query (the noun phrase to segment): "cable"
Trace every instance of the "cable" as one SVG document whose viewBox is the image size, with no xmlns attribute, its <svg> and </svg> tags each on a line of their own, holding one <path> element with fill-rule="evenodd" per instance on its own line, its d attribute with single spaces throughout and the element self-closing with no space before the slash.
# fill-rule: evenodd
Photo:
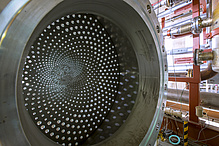
<svg viewBox="0 0 219 146">
<path fill-rule="evenodd" d="M 198 137 L 196 141 L 199 141 L 200 135 L 202 131 L 208 127 L 208 125 L 205 125 L 199 132 Z"/>
<path fill-rule="evenodd" d="M 177 130 L 179 131 L 180 135 L 182 135 L 181 131 L 177 123 L 177 122 L 175 118 L 175 122 L 177 126 Z M 178 132 L 177 131 L 177 133 L 178 133 Z"/>
<path fill-rule="evenodd" d="M 172 55 L 173 65 L 174 70 L 174 74 L 176 86 L 176 89 L 177 93 L 176 93 L 178 97 L 178 89 L 176 79 L 176 74 L 174 62 L 174 56 Z M 176 119 L 174 119 L 177 131 L 177 135 L 179 130 L 180 134 L 182 134 L 178 125 Z M 183 90 L 180 97 L 177 101 L 178 103 L 180 99 L 180 101 L 181 101 L 182 95 L 184 90 Z M 181 103 L 181 110 L 182 108 L 182 102 L 179 103 Z M 170 107 L 174 105 L 177 105 L 175 104 L 171 105 Z M 172 48 L 172 53 L 173 55 L 173 50 Z M 185 86 L 185 88 L 186 88 L 186 87 Z"/>
<path fill-rule="evenodd" d="M 172 55 L 172 62 L 173 60 L 172 64 L 173 62 L 173 67 L 174 75 L 176 86 L 176 90 L 177 92 L 176 93 L 178 97 L 178 89 L 176 79 L 176 74 L 174 60 L 174 56 Z M 190 84 L 186 85 L 187 86 L 183 88 L 185 89 L 182 90 L 179 100 L 178 98 L 177 101 L 178 103 L 180 99 L 181 107 L 181 111 L 182 109 L 182 96 L 184 91 L 189 85 Z M 173 48 L 172 50 L 172 54 L 173 54 Z M 175 105 L 177 104 L 174 104 L 171 106 Z"/>
<path fill-rule="evenodd" d="M 182 91 L 179 99 L 177 99 L 177 102 L 179 102 L 180 99 L 181 107 L 181 112 L 182 110 L 182 96 L 184 91 L 189 85 L 190 84 L 186 85 L 186 87 L 184 87 L 184 89 Z M 168 107 L 171 107 L 177 104 L 178 103 L 175 104 L 174 104 Z M 178 96 L 178 93 L 177 94 Z"/>
<path fill-rule="evenodd" d="M 178 97 L 178 89 L 176 79 L 176 74 L 174 60 L 174 56 L 172 55 L 172 62 L 173 60 L 172 64 L 173 62 L 173 67 L 174 75 L 176 86 L 176 93 Z M 172 50 L 171 49 L 172 53 L 173 54 L 173 49 Z M 176 105 L 177 104 L 174 104 L 170 106 Z M 177 103 L 178 101 L 180 99 L 177 99 Z"/>
<path fill-rule="evenodd" d="M 168 126 L 171 122 L 171 131 L 173 131 L 173 124 L 171 120 L 168 120 L 170 121 L 166 124 L 164 124 L 164 127 L 165 131 L 164 131 L 165 133 L 168 129 Z M 166 119 L 168 119 L 167 117 Z M 165 121 L 166 121 L 166 120 L 165 119 Z"/>
<path fill-rule="evenodd" d="M 181 108 L 181 112 L 182 110 L 182 96 L 184 91 L 189 85 L 188 83 L 185 88 L 182 90 L 180 98 Z"/>
<path fill-rule="evenodd" d="M 202 131 L 203 131 L 204 138 L 205 136 L 204 131 L 203 130 L 207 128 L 209 124 L 205 124 L 203 128 L 201 128 L 201 130 L 199 132 L 198 137 L 196 141 L 198 142 Z M 208 118 L 208 123 L 209 121 L 209 116 L 207 116 Z"/>
<path fill-rule="evenodd" d="M 207 139 L 196 141 L 194 142 L 199 142 L 208 141 L 213 139 L 219 137 L 219 134 L 215 136 Z"/>
</svg>

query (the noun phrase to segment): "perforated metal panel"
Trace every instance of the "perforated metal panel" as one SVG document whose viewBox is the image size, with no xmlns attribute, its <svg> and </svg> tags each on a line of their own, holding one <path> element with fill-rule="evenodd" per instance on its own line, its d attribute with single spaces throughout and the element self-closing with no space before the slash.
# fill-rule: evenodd
<svg viewBox="0 0 219 146">
<path fill-rule="evenodd" d="M 115 47 L 113 40 L 109 34 L 103 23 L 107 23 L 109 29 L 119 29 L 114 25 L 105 19 L 89 14 L 73 14 L 59 18 L 46 27 L 31 47 L 24 66 L 22 83 L 23 87 L 23 96 L 25 101 L 25 105 L 32 119 L 41 132 L 54 141 L 63 144 L 75 145 L 82 144 L 90 137 L 91 144 L 97 143 L 105 139 L 114 133 L 125 121 L 133 106 L 137 94 L 137 90 L 133 91 L 134 85 L 132 84 L 137 78 L 136 74 L 137 70 L 137 66 L 131 66 L 127 67 L 127 63 L 131 61 L 126 60 L 125 54 L 120 53 L 120 60 L 117 52 L 121 52 L 125 51 L 124 45 Z M 131 53 L 130 57 L 134 56 L 134 52 L 129 47 Z M 119 88 L 119 86 L 124 86 L 125 83 L 125 88 Z M 132 60 L 135 64 L 137 60 Z M 121 70 L 127 72 L 125 74 Z M 96 132 L 95 136 L 91 136 Z M 138 82 L 133 83 L 138 85 Z"/>
<path fill-rule="evenodd" d="M 102 146 L 123 145 L 129 146 L 138 145 L 153 145 L 156 139 L 161 124 L 165 99 L 164 93 L 166 89 L 167 75 L 166 53 L 162 46 L 162 38 L 156 16 L 151 9 L 149 1 L 140 0 L 50 0 L 13 0 L 0 15 L 1 22 L 0 27 L 1 38 L 0 43 L 0 81 L 0 144 L 5 145 L 39 146 L 44 145 L 52 146 L 61 145 L 98 145 Z"/>
</svg>

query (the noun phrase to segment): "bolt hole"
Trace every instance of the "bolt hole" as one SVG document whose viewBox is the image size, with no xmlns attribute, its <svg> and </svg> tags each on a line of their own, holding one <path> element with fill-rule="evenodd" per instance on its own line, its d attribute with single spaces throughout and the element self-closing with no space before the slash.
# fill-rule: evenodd
<svg viewBox="0 0 219 146">
<path fill-rule="evenodd" d="M 162 51 L 165 52 L 165 48 L 163 44 L 162 47 Z"/>
<path fill-rule="evenodd" d="M 165 65 L 165 71 L 167 71 L 167 65 Z"/>
<path fill-rule="evenodd" d="M 164 90 L 167 90 L 167 84 L 165 84 Z"/>
<path fill-rule="evenodd" d="M 163 111 L 165 107 L 165 103 L 163 103 L 162 105 L 162 109 Z"/>
<path fill-rule="evenodd" d="M 160 33 L 160 26 L 159 28 L 158 24 L 156 28 L 158 33 Z"/>
<path fill-rule="evenodd" d="M 150 5 L 147 5 L 147 10 L 149 14 L 151 13 L 151 9 Z"/>
<path fill-rule="evenodd" d="M 159 129 L 159 123 L 157 123 L 156 131 L 160 130 Z"/>
</svg>

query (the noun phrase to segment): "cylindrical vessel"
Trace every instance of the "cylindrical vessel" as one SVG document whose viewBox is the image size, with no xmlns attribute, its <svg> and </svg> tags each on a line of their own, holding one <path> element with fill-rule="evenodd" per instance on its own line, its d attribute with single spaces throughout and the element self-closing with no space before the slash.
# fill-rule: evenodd
<svg viewBox="0 0 219 146">
<path fill-rule="evenodd" d="M 165 104 L 165 94 L 167 87 L 167 69 L 166 54 L 162 46 L 162 33 L 159 28 L 159 24 L 149 2 L 144 0 L 63 0 L 14 0 L 3 10 L 0 16 L 1 23 L 0 28 L 1 38 L 0 45 L 0 66 L 1 70 L 0 77 L 0 144 L 5 145 L 31 145 L 35 146 L 44 145 L 128 145 L 153 145 L 157 137 L 162 121 Z"/>
<path fill-rule="evenodd" d="M 214 54 L 214 58 L 212 62 L 212 69 L 217 72 L 219 72 L 219 54 L 218 56 L 219 52 L 219 3 L 217 3 L 216 7 L 213 7 L 213 18 L 212 33 L 212 49 Z"/>
</svg>

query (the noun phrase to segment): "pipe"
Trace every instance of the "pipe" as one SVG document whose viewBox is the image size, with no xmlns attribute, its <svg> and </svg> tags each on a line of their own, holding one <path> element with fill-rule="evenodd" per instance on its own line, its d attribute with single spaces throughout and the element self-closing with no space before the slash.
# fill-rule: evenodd
<svg viewBox="0 0 219 146">
<path fill-rule="evenodd" d="M 189 11 L 178 15 L 165 20 L 165 23 L 167 23 L 171 21 L 177 20 L 178 19 L 182 19 L 184 17 L 188 16 L 192 14 L 192 10 L 189 10 Z"/>
<path fill-rule="evenodd" d="M 187 2 L 189 0 L 183 0 L 185 1 L 179 0 L 163 0 L 153 6 L 153 8 L 154 10 L 159 8 L 160 7 L 167 5 L 166 6 L 168 7 L 181 3 Z"/>
<path fill-rule="evenodd" d="M 200 92 L 200 99 L 202 104 L 201 104 L 203 107 L 219 110 L 219 94 L 215 93 L 205 92 Z M 189 92 L 188 90 L 176 89 L 172 89 L 168 88 L 167 99 L 168 100 L 176 101 L 180 101 L 180 102 L 188 104 L 189 102 Z"/>
<path fill-rule="evenodd" d="M 206 0 L 206 10 L 207 8 L 206 13 L 206 18 L 212 18 L 212 0 Z"/>
<path fill-rule="evenodd" d="M 212 33 L 212 48 L 214 55 L 213 66 L 213 70 L 217 72 L 219 72 L 219 3 L 218 3 L 213 13 L 213 18 Z"/>
<path fill-rule="evenodd" d="M 165 6 L 163 5 L 168 5 L 166 4 L 168 0 L 163 0 L 153 6 L 153 8 L 154 10 L 159 8 L 160 7 Z"/>
<path fill-rule="evenodd" d="M 211 18 L 207 18 L 203 20 L 201 24 L 202 29 L 203 28 L 211 26 L 213 23 L 213 19 Z"/>
<path fill-rule="evenodd" d="M 9 28 L 0 46 L 0 125 L 0 145 L 46 145 L 53 146 L 58 144 L 63 145 L 104 145 L 154 145 L 163 119 L 163 110 L 166 102 L 167 70 L 167 59 L 166 52 L 162 50 L 162 33 L 155 31 L 159 23 L 154 12 L 148 13 L 144 6 L 150 6 L 149 0 L 91 0 L 30 0 L 28 4 L 18 11 L 14 8 L 20 8 L 21 2 L 26 0 L 12 0 L 10 7 L 4 8 L 5 12 L 0 14 L 0 18 L 6 18 L 4 22 L 0 19 L 2 28 Z M 136 75 L 121 74 L 128 71 Z M 70 98 L 62 98 L 64 96 Z"/>
<path fill-rule="evenodd" d="M 206 0 L 206 18 L 211 18 L 212 20 L 212 0 Z M 211 32 L 211 28 L 209 27 L 207 27 L 206 30 L 206 34 L 209 34 Z M 210 41 L 209 43 L 209 39 L 206 39 L 207 44 L 211 43 Z"/>
<path fill-rule="evenodd" d="M 195 65 L 199 65 L 203 64 L 203 61 L 207 61 L 212 60 L 214 59 L 214 55 L 212 51 L 210 52 L 203 52 L 203 50 L 199 49 L 195 49 L 193 56 L 194 63 Z"/>
<path fill-rule="evenodd" d="M 168 36 L 179 35 L 192 32 L 192 33 L 196 34 L 201 33 L 202 28 L 211 26 L 213 21 L 209 18 L 203 19 L 201 17 L 197 17 L 193 19 L 193 21 L 187 24 L 172 28 L 168 30 L 163 30 L 163 36 Z"/>
<path fill-rule="evenodd" d="M 163 28 L 163 31 L 167 31 L 167 30 L 172 28 L 175 27 L 173 28 L 177 27 L 188 24 L 193 22 L 193 19 L 191 18 L 184 20 L 174 24 L 167 26 Z M 199 16 L 203 19 L 206 19 L 207 18 L 206 15 L 207 14 L 203 14 Z"/>
<path fill-rule="evenodd" d="M 199 73 L 201 73 L 201 81 L 210 79 L 211 78 L 215 76 L 216 74 L 217 76 L 217 72 L 213 71 L 212 68 L 212 63 L 209 63 L 207 68 Z"/>
<path fill-rule="evenodd" d="M 187 0 L 187 1 L 181 3 L 173 7 L 172 7 L 169 9 L 165 11 L 158 14 L 157 17 L 160 18 L 164 17 L 172 12 L 173 12 L 178 9 L 188 5 L 192 3 L 192 1 L 191 0 Z"/>
<path fill-rule="evenodd" d="M 199 54 L 199 57 L 200 61 L 212 60 L 213 58 L 213 53 L 211 52 L 206 52 Z"/>
</svg>

